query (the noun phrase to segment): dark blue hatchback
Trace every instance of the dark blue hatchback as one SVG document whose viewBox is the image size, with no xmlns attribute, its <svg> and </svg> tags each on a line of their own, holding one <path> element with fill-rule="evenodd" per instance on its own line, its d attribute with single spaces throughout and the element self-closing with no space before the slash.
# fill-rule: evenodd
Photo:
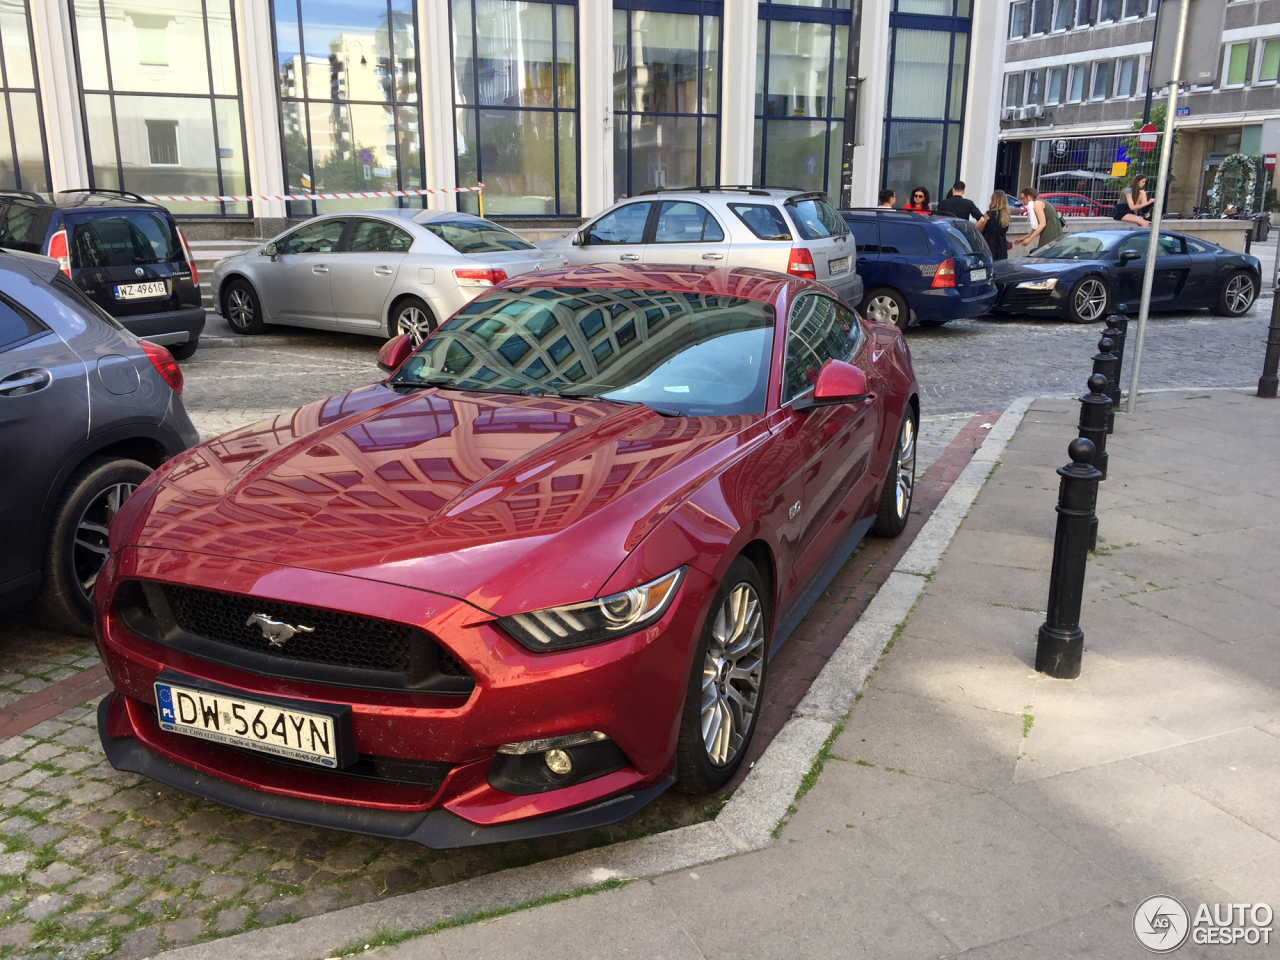
<svg viewBox="0 0 1280 960">
<path fill-rule="evenodd" d="M 928 216 L 885 208 L 842 209 L 841 213 L 857 241 L 857 272 L 863 278 L 865 292 L 859 309 L 868 318 L 896 324 L 905 331 L 913 317 L 926 326 L 986 314 L 997 298 L 992 279 L 993 259 L 984 239 L 972 223 L 942 215 Z"/>
</svg>

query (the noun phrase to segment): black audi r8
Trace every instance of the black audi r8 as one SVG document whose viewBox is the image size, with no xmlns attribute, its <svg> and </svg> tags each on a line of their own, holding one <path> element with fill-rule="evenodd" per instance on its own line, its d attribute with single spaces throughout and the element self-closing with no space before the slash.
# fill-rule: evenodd
<svg viewBox="0 0 1280 960">
<path fill-rule="evenodd" d="M 1102 321 L 1116 303 L 1125 303 L 1131 313 L 1137 311 L 1141 294 L 1150 232 L 1139 229 L 1103 229 L 1066 234 L 1033 251 L 1030 256 L 995 262 L 993 279 L 998 293 L 991 312 L 1062 318 L 1078 323 Z M 1160 232 L 1151 299 L 1152 311 L 1209 308 L 1221 316 L 1241 316 L 1251 308 L 1261 289 L 1260 263 L 1255 257 L 1230 251 L 1202 239 L 1175 233 Z"/>
</svg>

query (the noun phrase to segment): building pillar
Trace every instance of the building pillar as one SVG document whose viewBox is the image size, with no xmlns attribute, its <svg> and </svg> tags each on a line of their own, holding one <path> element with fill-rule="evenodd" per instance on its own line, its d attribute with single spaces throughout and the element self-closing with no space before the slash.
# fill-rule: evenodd
<svg viewBox="0 0 1280 960">
<path fill-rule="evenodd" d="M 254 195 L 281 195 L 286 190 L 281 135 L 280 106 L 277 87 L 270 0 L 240 0 L 235 6 L 241 85 L 241 99 L 247 143 L 247 161 L 250 192 Z M 285 201 L 254 201 L 252 208 L 259 235 L 269 237 L 283 230 L 288 222 Z"/>
<path fill-rule="evenodd" d="M 727 185 L 748 185 L 753 183 L 754 163 L 754 135 L 758 29 L 759 25 L 758 4 L 755 0 L 724 0 L 723 15 L 720 134 L 721 138 L 720 182 Z"/>
<path fill-rule="evenodd" d="M 450 189 L 460 185 L 456 181 L 456 139 L 453 112 L 453 71 L 449 11 L 449 0 L 421 0 L 418 6 L 418 52 L 421 72 L 422 100 L 421 136 L 424 166 L 424 188 L 435 190 Z M 457 194 L 432 195 L 427 196 L 427 206 L 432 209 L 457 210 Z M 475 186 L 469 183 L 461 186 Z"/>
<path fill-rule="evenodd" d="M 855 134 L 852 168 L 851 207 L 876 206 L 882 178 L 882 164 L 887 92 L 890 3 L 863 0 L 859 75 L 864 78 L 859 89 L 857 129 Z M 900 204 L 908 198 L 899 198 Z"/>
<path fill-rule="evenodd" d="M 69 4 L 37 1 L 30 5 L 35 46 L 34 55 L 40 89 L 40 99 L 45 128 L 52 191 L 88 186 L 89 181 L 71 30 Z"/>
<path fill-rule="evenodd" d="M 581 214 L 585 219 L 596 214 L 614 202 L 614 120 L 612 111 L 613 69 L 612 3 L 608 0 L 584 0 L 578 5 L 579 29 L 578 70 L 579 74 L 579 142 Z"/>
<path fill-rule="evenodd" d="M 968 196 L 983 209 L 994 188 L 996 172 L 1006 45 L 1007 5 L 995 3 L 974 3 L 971 25 L 964 130 L 961 147 L 961 179 L 966 182 Z"/>
</svg>

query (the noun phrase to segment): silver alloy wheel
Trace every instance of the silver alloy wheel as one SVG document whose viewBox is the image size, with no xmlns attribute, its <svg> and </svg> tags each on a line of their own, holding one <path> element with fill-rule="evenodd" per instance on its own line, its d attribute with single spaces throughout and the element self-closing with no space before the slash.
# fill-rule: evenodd
<svg viewBox="0 0 1280 960">
<path fill-rule="evenodd" d="M 253 303 L 248 291 L 242 287 L 237 287 L 229 292 L 226 303 L 228 322 L 234 327 L 241 329 L 247 329 L 254 321 L 254 312 Z"/>
<path fill-rule="evenodd" d="M 430 317 L 424 310 L 410 303 L 401 309 L 396 320 L 396 335 L 409 335 L 411 344 L 415 347 L 421 344 L 425 337 L 431 333 Z"/>
<path fill-rule="evenodd" d="M 91 598 L 96 579 L 109 553 L 108 540 L 108 527 L 121 506 L 136 489 L 137 483 L 114 483 L 99 492 L 82 513 L 75 530 L 72 557 L 75 578 L 86 598 Z"/>
<path fill-rule="evenodd" d="M 1073 306 L 1076 314 L 1082 321 L 1091 322 L 1100 318 L 1105 311 L 1108 299 L 1106 286 L 1100 279 L 1090 277 L 1082 281 L 1075 291 Z"/>
<path fill-rule="evenodd" d="M 866 312 L 869 319 L 879 322 L 897 325 L 899 317 L 899 310 L 897 302 L 893 297 L 882 294 L 871 298 L 867 303 L 867 308 Z"/>
<path fill-rule="evenodd" d="M 914 485 L 916 460 L 916 437 L 914 421 L 908 416 L 903 423 L 898 457 L 896 467 L 896 508 L 899 519 L 905 517 L 910 507 Z"/>
<path fill-rule="evenodd" d="M 1241 314 L 1252 304 L 1254 297 L 1254 285 L 1251 278 L 1242 274 L 1237 274 L 1228 281 L 1224 294 L 1225 305 L 1232 314 Z"/>
<path fill-rule="evenodd" d="M 745 745 L 745 738 L 758 705 L 765 660 L 764 639 L 765 632 L 760 599 L 751 583 L 741 582 L 734 587 L 716 615 L 705 660 L 701 696 L 701 732 L 708 759 L 714 766 L 723 767 L 733 761 Z"/>
</svg>

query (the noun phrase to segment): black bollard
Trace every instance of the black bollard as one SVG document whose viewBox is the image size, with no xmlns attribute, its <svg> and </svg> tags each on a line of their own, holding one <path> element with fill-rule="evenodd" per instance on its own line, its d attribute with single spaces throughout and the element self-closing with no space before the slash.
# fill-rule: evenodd
<svg viewBox="0 0 1280 960">
<path fill-rule="evenodd" d="M 1118 358 L 1113 355 L 1114 343 L 1109 337 L 1103 336 L 1098 343 L 1099 353 L 1093 357 L 1093 374 L 1105 377 L 1108 383 L 1103 393 L 1107 395 L 1108 405 L 1105 428 L 1105 433 L 1110 434 L 1114 432 L 1114 405 L 1109 396 L 1113 384 L 1118 378 Z"/>
<path fill-rule="evenodd" d="M 1089 529 L 1095 506 L 1100 472 L 1091 465 L 1095 452 L 1093 442 L 1081 436 L 1067 446 L 1071 463 L 1058 469 L 1060 484 L 1057 522 L 1047 608 L 1047 618 L 1039 630 L 1035 667 L 1037 671 L 1058 679 L 1074 679 L 1080 675 L 1084 636 L 1079 623 L 1087 561 Z"/>
<path fill-rule="evenodd" d="M 1258 385 L 1257 396 L 1261 398 L 1276 398 L 1280 381 L 1280 329 L 1280 295 L 1276 295 L 1273 302 L 1266 350 L 1264 356 L 1264 369 Z"/>
<path fill-rule="evenodd" d="M 1106 449 L 1106 415 L 1111 406 L 1109 397 L 1105 394 L 1108 384 L 1107 378 L 1096 372 L 1089 377 L 1087 383 L 1089 394 L 1080 397 L 1081 408 L 1079 423 L 1079 437 L 1091 440 L 1094 451 L 1092 465 L 1100 471 L 1102 480 L 1106 478 L 1108 457 Z"/>
<path fill-rule="evenodd" d="M 1109 338 L 1114 342 L 1114 348 L 1113 353 L 1116 359 L 1115 376 L 1110 385 L 1110 394 L 1114 406 L 1119 406 L 1121 399 L 1121 390 L 1120 379 L 1122 372 L 1124 350 L 1129 322 L 1127 314 L 1127 304 L 1119 303 L 1115 305 L 1115 312 L 1108 317 L 1107 326 L 1104 330 L 1102 336 Z"/>
</svg>

